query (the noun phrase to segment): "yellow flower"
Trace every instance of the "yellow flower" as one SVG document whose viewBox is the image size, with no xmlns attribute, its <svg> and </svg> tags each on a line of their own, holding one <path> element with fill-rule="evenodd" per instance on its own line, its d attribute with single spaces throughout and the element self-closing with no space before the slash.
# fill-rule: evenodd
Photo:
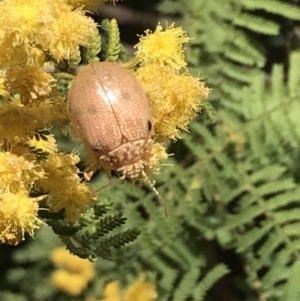
<svg viewBox="0 0 300 301">
<path fill-rule="evenodd" d="M 8 4 L 7 2 L 2 2 L 1 0 L 0 5 L 1 14 L 0 17 L 0 29 L 1 27 L 0 36 L 0 64 L 3 66 L 9 66 L 18 64 L 27 60 L 27 50 L 28 46 L 26 41 L 31 31 L 31 28 L 26 27 L 24 32 L 19 25 L 24 23 L 25 28 L 27 24 L 27 20 L 25 18 L 19 19 L 19 10 L 17 6 L 13 6 L 13 3 Z"/>
<path fill-rule="evenodd" d="M 20 106 L 13 103 L 0 104 L 0 141 L 6 141 L 10 144 L 23 142 L 26 143 L 29 136 L 33 137 L 35 133 L 36 129 L 41 129 L 52 126 L 52 122 L 56 122 L 58 126 L 62 126 L 66 120 L 67 117 L 66 106 L 63 98 L 58 98 L 53 102 L 43 102 L 38 105 L 33 105 L 29 107 Z"/>
<path fill-rule="evenodd" d="M 37 33 L 38 29 L 42 24 L 42 18 L 41 14 L 43 10 L 47 9 L 48 1 L 38 0 L 30 0 L 28 1 L 24 0 L 9 0 L 11 1 L 6 1 L 1 5 L 5 8 L 5 12 L 10 15 L 11 19 L 9 20 L 10 24 L 9 24 L 16 33 L 16 42 L 29 42 L 29 40 L 34 39 L 35 34 Z M 15 22 L 19 22 L 19 28 L 14 28 Z"/>
<path fill-rule="evenodd" d="M 51 276 L 51 280 L 54 285 L 59 289 L 69 294 L 70 295 L 75 296 L 79 295 L 82 291 L 87 285 L 87 283 L 85 279 L 80 276 L 82 275 L 80 275 L 63 270 L 58 270 L 54 272 L 53 272 Z"/>
<path fill-rule="evenodd" d="M 133 63 L 138 63 L 142 66 L 136 70 L 135 74 L 143 86 L 148 98 L 154 123 L 154 130 L 157 142 L 165 142 L 171 139 L 175 140 L 181 137 L 180 130 L 187 130 L 188 125 L 200 110 L 202 102 L 208 96 L 209 90 L 199 79 L 191 76 L 185 68 L 185 73 L 180 73 L 180 69 L 186 67 L 183 44 L 188 42 L 189 38 L 184 30 L 180 27 L 174 27 L 173 23 L 172 25 L 163 30 L 162 25 L 158 25 L 154 33 L 146 30 L 146 35 L 141 37 L 139 43 L 134 47 L 137 48 L 136 57 Z"/>
<path fill-rule="evenodd" d="M 34 28 L 38 26 L 38 21 L 37 19 L 39 11 L 33 8 L 32 4 L 28 6 L 22 1 L 19 1 L 20 5 L 18 5 L 17 1 L 10 1 L 9 5 L 6 1 L 0 3 L 1 14 L 0 17 L 0 29 L 1 27 L 0 36 L 0 63 L 5 66 L 10 65 L 10 66 L 18 64 L 27 60 L 28 56 L 28 42 L 31 36 L 35 34 Z M 46 8 L 41 3 L 40 9 L 42 10 Z"/>
<path fill-rule="evenodd" d="M 174 24 L 168 27 L 164 31 L 160 23 L 156 28 L 153 34 L 150 30 L 146 30 L 146 36 L 141 36 L 140 41 L 135 47 L 137 49 L 135 57 L 142 66 L 152 65 L 153 64 L 159 66 L 169 66 L 174 69 L 179 69 L 187 65 L 184 58 L 184 49 L 182 45 L 183 43 L 187 43 L 190 39 L 187 35 L 185 31 L 180 27 L 174 27 Z"/>
<path fill-rule="evenodd" d="M 3 190 L 0 196 L 0 242 L 14 245 L 18 244 L 22 240 L 24 240 L 24 235 L 27 231 L 32 237 L 34 233 L 34 229 L 38 228 L 42 222 L 38 219 L 37 214 L 39 206 L 38 207 L 38 202 L 46 197 L 44 196 L 33 198 L 29 197 L 27 191 L 20 191 L 16 193 L 12 193 L 7 190 L 4 192 Z"/>
<path fill-rule="evenodd" d="M 40 29 L 39 33 L 36 39 L 45 49 L 48 49 L 52 56 L 57 60 L 68 59 L 72 57 L 78 57 L 80 53 L 79 46 L 88 46 L 94 35 L 96 29 L 96 25 L 92 19 L 85 16 L 83 11 L 80 9 L 73 9 L 71 5 L 66 5 L 61 3 L 53 13 L 53 21 Z"/>
<path fill-rule="evenodd" d="M 67 271 L 79 274 L 85 279 L 89 281 L 94 277 L 95 273 L 95 271 L 94 264 L 87 259 L 83 259 L 77 256 L 72 254 L 64 247 L 59 247 L 61 248 L 57 248 L 52 251 L 50 259 L 52 263 L 56 265 L 57 267 L 66 269 Z"/>
<path fill-rule="evenodd" d="M 0 197 L 3 190 L 8 188 L 11 193 L 30 190 L 35 181 L 44 177 L 44 173 L 42 169 L 34 162 L 29 161 L 23 156 L 18 156 L 9 152 L 0 152 Z"/>
<path fill-rule="evenodd" d="M 46 120 L 40 120 L 38 114 L 34 114 L 39 110 L 35 110 L 34 106 L 29 108 L 20 106 L 10 103 L 0 104 L 0 141 L 6 141 L 11 144 L 16 142 L 20 142 L 20 139 L 27 139 L 27 136 L 33 136 L 36 128 L 42 128 Z"/>
<path fill-rule="evenodd" d="M 78 170 L 75 164 L 76 164 L 81 160 L 78 156 L 74 154 L 54 153 L 50 153 L 46 162 L 41 162 L 41 165 L 48 175 L 48 178 L 41 179 L 36 183 L 45 192 L 50 194 L 47 200 L 48 204 L 52 210 L 57 211 L 65 209 L 68 220 L 73 222 L 77 220 L 80 214 L 86 207 L 88 205 L 92 204 L 95 200 L 94 195 L 86 184 L 82 182 L 77 174 Z"/>
<path fill-rule="evenodd" d="M 39 67 L 35 66 L 26 66 L 21 69 L 14 69 L 12 68 L 8 70 L 6 75 L 5 84 L 6 88 L 13 93 L 19 93 L 21 97 L 21 102 L 26 105 L 34 100 L 39 100 L 39 97 L 45 96 L 51 92 L 51 84 L 54 80 L 54 78 Z"/>
<path fill-rule="evenodd" d="M 151 301 L 157 298 L 157 293 L 155 287 L 152 283 L 146 281 L 144 275 L 140 276 L 138 280 L 129 287 L 126 291 L 124 295 L 124 301 Z"/>
<path fill-rule="evenodd" d="M 67 250 L 63 246 L 62 248 L 58 248 L 53 251 L 50 259 L 53 263 L 53 264 L 59 268 L 58 270 L 52 273 L 51 278 L 54 285 L 58 288 L 73 296 L 78 296 L 87 285 L 90 280 L 92 280 L 95 274 L 94 264 L 89 261 L 90 260 L 80 258 L 77 256 L 72 254 Z"/>
<path fill-rule="evenodd" d="M 87 46 L 94 33 L 97 24 L 90 18 L 85 16 L 80 7 L 76 9 L 60 0 L 12 0 L 0 2 L 1 13 L 0 18 L 0 65 L 7 66 L 25 65 L 33 61 L 31 57 L 33 53 L 32 48 L 36 48 L 36 45 L 46 53 L 48 53 L 58 60 L 78 55 L 79 51 L 79 46 Z"/>
<path fill-rule="evenodd" d="M 103 298 L 102 301 L 122 301 L 120 289 L 120 285 L 118 281 L 112 281 L 105 286 L 103 294 Z"/>
<path fill-rule="evenodd" d="M 157 298 L 157 294 L 155 286 L 151 283 L 145 280 L 145 276 L 141 275 L 136 282 L 129 286 L 122 296 L 119 283 L 118 281 L 114 281 L 107 284 L 104 289 L 103 295 L 103 299 L 98 301 L 151 301 Z M 89 298 L 89 300 L 97 301 L 95 299 Z"/>
<path fill-rule="evenodd" d="M 208 96 L 209 90 L 198 78 L 193 77 L 187 73 L 180 74 L 172 68 L 166 66 L 152 65 L 139 68 L 136 72 L 136 75 L 142 84 L 147 94 L 154 123 L 154 130 L 159 140 L 165 141 L 171 139 L 175 140 L 181 137 L 179 129 L 186 130 L 189 124 L 199 111 L 203 100 Z"/>
</svg>

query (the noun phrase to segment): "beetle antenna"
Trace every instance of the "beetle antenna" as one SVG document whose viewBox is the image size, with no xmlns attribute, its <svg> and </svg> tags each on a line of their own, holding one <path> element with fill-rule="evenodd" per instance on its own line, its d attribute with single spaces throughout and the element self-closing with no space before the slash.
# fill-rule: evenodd
<svg viewBox="0 0 300 301">
<path fill-rule="evenodd" d="M 145 172 L 143 171 L 142 170 L 142 174 L 144 178 L 145 178 L 147 182 L 150 186 L 158 198 L 161 204 L 163 205 L 166 217 L 168 218 L 168 214 L 167 209 L 165 202 L 163 198 L 155 187 L 151 182 L 149 178 Z"/>
</svg>

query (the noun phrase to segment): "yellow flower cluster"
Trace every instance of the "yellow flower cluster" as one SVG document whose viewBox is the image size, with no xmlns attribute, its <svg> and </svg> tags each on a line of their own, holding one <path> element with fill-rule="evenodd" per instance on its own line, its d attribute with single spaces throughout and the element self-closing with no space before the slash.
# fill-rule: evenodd
<svg viewBox="0 0 300 301">
<path fill-rule="evenodd" d="M 26 232 L 32 235 L 42 222 L 38 219 L 39 202 L 42 200 L 52 210 L 57 211 L 64 210 L 69 221 L 76 221 L 83 210 L 95 201 L 95 195 L 85 183 L 80 180 L 76 165 L 80 159 L 77 155 L 60 153 L 54 137 L 45 131 L 55 124 L 60 128 L 64 127 L 67 121 L 66 103 L 56 86 L 59 79 L 57 68 L 62 60 L 76 61 L 80 54 L 80 46 L 88 46 L 93 40 L 97 26 L 93 20 L 85 15 L 84 9 L 109 0 L 5 0 L 0 2 L 1 13 L 0 18 L 0 242 L 17 244 L 23 239 Z M 167 157 L 164 141 L 180 139 L 180 129 L 185 130 L 200 108 L 209 91 L 199 79 L 191 76 L 186 69 L 183 44 L 189 41 L 186 32 L 180 27 L 169 26 L 165 30 L 159 24 L 154 32 L 147 31 L 136 46 L 136 58 L 132 61 L 140 67 L 135 70 L 135 75 L 143 85 L 148 97 L 154 122 L 155 138 L 148 164 L 150 171 L 158 172 L 160 160 Z"/>
<path fill-rule="evenodd" d="M 54 124 L 61 128 L 67 123 L 67 115 L 65 99 L 56 88 L 54 76 L 48 73 L 49 66 L 54 66 L 63 59 L 69 59 L 80 56 L 79 46 L 88 46 L 94 36 L 97 25 L 92 19 L 86 16 L 82 8 L 85 4 L 83 0 L 76 4 L 66 0 L 5 0 L 0 2 L 1 13 L 0 18 L 0 243 L 18 244 L 23 239 L 26 232 L 34 236 L 34 230 L 40 226 L 41 222 L 38 217 L 39 203 L 43 198 L 50 208 L 55 211 L 65 209 L 68 220 L 75 221 L 85 206 L 94 202 L 94 197 L 88 186 L 80 181 L 76 167 L 79 157 L 74 154 L 67 154 L 59 153 L 57 145 L 53 136 L 49 134 L 40 134 L 43 130 L 48 129 Z M 87 0 L 86 4 L 92 2 Z"/>
<path fill-rule="evenodd" d="M 107 284 L 104 290 L 103 295 L 103 299 L 97 300 L 94 298 L 89 298 L 85 301 L 151 301 L 157 299 L 157 294 L 155 286 L 151 283 L 145 280 L 144 275 L 141 275 L 133 284 L 129 286 L 123 294 L 121 294 L 120 285 L 118 281 L 114 281 Z"/>
<path fill-rule="evenodd" d="M 0 52 L 0 64 L 17 67 L 19 64 L 23 65 L 25 61 L 30 65 L 37 65 L 43 62 L 47 52 L 58 61 L 64 58 L 77 57 L 79 54 L 79 45 L 87 46 L 96 26 L 92 19 L 85 16 L 81 9 L 76 9 L 66 1 L 40 0 L 10 0 L 0 2 L 0 8 L 1 12 L 0 21 L 0 39 L 1 43 Z"/>
<path fill-rule="evenodd" d="M 83 259 L 76 256 L 72 254 L 64 248 L 58 248 L 53 251 L 50 258 L 52 262 L 58 269 L 52 273 L 51 278 L 52 283 L 59 289 L 73 296 L 78 296 L 86 287 L 90 280 L 94 279 L 95 273 L 94 264 L 87 259 Z"/>
<path fill-rule="evenodd" d="M 48 155 L 48 160 L 40 164 L 43 169 L 47 174 L 51 175 L 51 179 L 45 177 L 37 181 L 37 185 L 43 188 L 43 191 L 49 191 L 48 204 L 52 210 L 57 211 L 65 208 L 67 217 L 71 221 L 76 221 L 81 210 L 87 205 L 91 204 L 91 200 L 93 200 L 93 194 L 85 183 L 79 181 L 77 173 L 78 171 L 76 165 L 80 160 L 78 156 L 74 154 L 53 153 Z"/>
<path fill-rule="evenodd" d="M 24 235 L 26 231 L 31 235 L 33 235 L 33 229 L 38 228 L 41 222 L 37 217 L 38 206 L 38 202 L 46 196 L 42 196 L 34 198 L 29 196 L 29 192 L 34 182 L 39 179 L 45 176 L 45 172 L 31 161 L 26 159 L 25 157 L 19 156 L 10 152 L 0 152 L 0 241 L 13 245 L 24 239 Z"/>
<path fill-rule="evenodd" d="M 86 259 L 83 259 L 72 254 L 66 248 L 62 247 L 53 250 L 50 257 L 51 261 L 57 269 L 51 274 L 51 281 L 54 285 L 54 286 L 72 296 L 79 296 L 88 284 L 95 276 L 95 265 Z M 157 297 L 156 287 L 153 284 L 146 280 L 144 275 L 141 275 L 136 281 L 127 288 L 123 294 L 121 293 L 120 284 L 118 281 L 114 281 L 107 284 L 104 289 L 103 298 L 98 301 L 154 301 Z M 90 297 L 85 301 L 97 301 L 95 298 Z"/>
<path fill-rule="evenodd" d="M 185 55 L 183 44 L 188 42 L 190 39 L 185 31 L 180 27 L 174 27 L 174 24 L 168 27 L 164 30 L 160 23 L 156 28 L 156 29 L 153 33 L 149 30 L 145 30 L 145 35 L 140 37 L 140 42 L 134 47 L 138 49 L 137 50 L 135 55 L 137 59 L 142 66 L 156 65 L 161 66 L 168 66 L 173 69 L 178 70 L 183 67 L 187 65 L 184 55 Z"/>
<path fill-rule="evenodd" d="M 165 29 L 159 24 L 154 32 L 147 30 L 144 36 L 141 36 L 140 41 L 135 47 L 137 49 L 134 63 L 138 63 L 140 67 L 135 72 L 136 76 L 142 84 L 148 97 L 152 116 L 154 123 L 155 141 L 158 141 L 153 146 L 149 163 L 150 169 L 159 170 L 159 160 L 167 157 L 165 150 L 161 143 L 181 138 L 180 130 L 187 130 L 189 124 L 200 110 L 202 102 L 208 97 L 209 90 L 200 79 L 191 76 L 186 68 L 185 53 L 183 44 L 188 42 L 190 39 L 181 27 L 170 26 Z"/>
<path fill-rule="evenodd" d="M 7 189 L 7 191 L 1 191 L 0 212 L 0 238 L 3 242 L 14 245 L 18 243 L 19 241 L 24 239 L 25 232 L 27 232 L 32 236 L 33 236 L 35 228 L 39 228 L 41 222 L 36 216 L 39 207 L 37 203 L 45 197 L 43 196 L 35 198 L 30 197 L 23 191 L 12 193 Z"/>
<path fill-rule="evenodd" d="M 21 97 L 23 104 L 29 104 L 33 100 L 43 101 L 42 96 L 48 95 L 51 91 L 51 82 L 54 80 L 51 75 L 42 70 L 39 66 L 32 66 L 28 65 L 21 69 L 13 68 L 7 70 L 6 76 L 5 83 L 7 91 L 14 91 L 18 92 Z"/>
<path fill-rule="evenodd" d="M 51 126 L 51 121 L 56 121 L 56 124 L 62 126 L 67 118 L 66 106 L 63 98 L 57 98 L 55 102 L 45 101 L 38 105 L 24 106 L 17 103 L 17 98 L 9 102 L 0 104 L 0 142 L 5 141 L 12 148 L 17 147 L 21 142 L 25 143 L 34 136 L 37 129 L 47 128 Z"/>
</svg>

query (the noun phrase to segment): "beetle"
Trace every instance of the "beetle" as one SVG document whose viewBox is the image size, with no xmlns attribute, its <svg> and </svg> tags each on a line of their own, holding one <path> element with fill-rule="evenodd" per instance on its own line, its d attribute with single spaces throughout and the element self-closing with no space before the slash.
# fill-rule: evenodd
<svg viewBox="0 0 300 301">
<path fill-rule="evenodd" d="M 73 129 L 75 133 L 89 151 L 93 152 L 97 161 L 98 168 L 102 167 L 109 173 L 114 170 L 121 174 L 123 178 L 132 178 L 142 177 L 147 164 L 147 159 L 150 155 L 152 144 L 153 127 L 150 109 L 146 94 L 138 80 L 126 69 L 116 62 L 96 62 L 88 65 L 82 68 L 76 76 L 69 90 L 67 104 L 68 102 L 68 113 Z"/>
<path fill-rule="evenodd" d="M 145 171 L 147 167 L 147 160 L 150 156 L 151 150 L 153 143 L 152 137 L 154 132 L 150 109 L 146 94 L 138 80 L 127 70 L 115 62 L 97 62 L 86 66 L 80 70 L 72 84 L 68 94 L 68 113 L 74 132 L 83 143 L 89 152 L 93 153 L 96 163 L 92 165 L 92 169 L 103 167 L 109 175 L 113 169 L 122 175 L 121 179 L 129 178 L 132 179 L 142 177 L 146 179 L 161 202 L 164 207 L 166 216 L 168 216 L 164 200 L 149 179 Z M 86 179 L 90 179 L 95 170 L 85 172 Z M 111 183 L 101 188 L 101 189 L 111 185 Z"/>
</svg>

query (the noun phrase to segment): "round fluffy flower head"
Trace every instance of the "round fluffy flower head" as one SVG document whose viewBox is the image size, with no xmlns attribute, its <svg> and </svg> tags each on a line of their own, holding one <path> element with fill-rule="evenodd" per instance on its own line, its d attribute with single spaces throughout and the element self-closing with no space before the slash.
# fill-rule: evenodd
<svg viewBox="0 0 300 301">
<path fill-rule="evenodd" d="M 82 259 L 77 256 L 72 254 L 66 249 L 64 247 L 58 248 L 53 251 L 50 258 L 53 264 L 60 268 L 51 274 L 51 280 L 55 286 L 60 289 L 71 295 L 75 296 L 79 295 L 82 291 L 87 285 L 90 280 L 94 277 L 95 273 L 94 264 L 87 259 Z"/>
<path fill-rule="evenodd" d="M 25 139 L 27 140 L 27 136 L 34 135 L 36 129 L 43 127 L 45 120 L 43 121 L 39 119 L 40 114 L 34 114 L 39 112 L 35 107 L 25 107 L 11 103 L 5 103 L 0 105 L 0 141 L 7 141 L 8 144 L 14 144 L 20 142 L 20 140 Z"/>
<path fill-rule="evenodd" d="M 33 137 L 37 129 L 49 128 L 54 122 L 61 127 L 65 123 L 67 114 L 66 110 L 66 106 L 63 98 L 58 98 L 52 102 L 46 101 L 29 106 L 22 106 L 15 103 L 5 103 L 0 105 L 0 141 L 7 141 L 8 144 L 23 143 L 27 143 L 29 137 Z"/>
<path fill-rule="evenodd" d="M 60 290 L 63 291 L 72 296 L 78 296 L 86 286 L 87 284 L 86 280 L 79 275 L 74 273 L 71 273 L 65 270 L 60 269 L 52 273 L 51 278 L 52 283 Z"/>
<path fill-rule="evenodd" d="M 15 245 L 19 243 L 22 239 L 23 241 L 25 232 L 28 232 L 32 237 L 34 233 L 34 229 L 38 228 L 42 222 L 38 219 L 37 214 L 39 206 L 38 207 L 38 202 L 44 198 L 45 196 L 34 198 L 29 197 L 27 192 L 25 190 L 17 193 L 12 193 L 8 190 L 1 193 L 0 196 L 0 241 L 4 243 Z"/>
<path fill-rule="evenodd" d="M 146 280 L 144 276 L 145 275 L 141 275 L 136 282 L 131 285 L 126 291 L 124 295 L 124 301 L 151 301 L 157 298 L 157 294 L 155 286 L 151 283 L 147 281 Z"/>
<path fill-rule="evenodd" d="M 68 59 L 71 57 L 78 57 L 80 52 L 79 49 L 79 45 L 87 46 L 94 34 L 96 27 L 96 25 L 92 19 L 85 16 L 83 11 L 80 9 L 74 9 L 68 5 L 61 4 L 58 10 L 53 14 L 56 21 L 41 29 L 39 41 L 47 49 L 49 49 L 50 53 L 59 61 L 63 59 Z"/>
<path fill-rule="evenodd" d="M 36 0 L 12 0 L 8 1 L 0 1 L 1 14 L 0 19 L 0 65 L 5 66 L 21 65 L 28 64 L 31 60 L 32 49 L 37 45 L 41 50 L 59 60 L 77 56 L 79 53 L 79 46 L 88 46 L 90 40 L 93 36 L 96 28 L 96 23 L 90 18 L 85 15 L 81 7 L 76 8 L 66 3 L 68 1 Z"/>
<path fill-rule="evenodd" d="M 139 43 L 135 46 L 137 49 L 135 62 L 139 62 L 140 66 L 135 72 L 136 76 L 142 84 L 147 95 L 154 123 L 154 131 L 159 142 L 164 142 L 170 139 L 175 140 L 181 137 L 180 130 L 186 130 L 189 124 L 200 110 L 202 102 L 208 96 L 209 90 L 199 78 L 193 77 L 189 74 L 186 68 L 184 43 L 187 43 L 190 39 L 181 27 L 174 27 L 174 23 L 163 31 L 163 27 L 159 24 L 154 32 L 146 31 L 146 35 L 141 37 Z"/>
<path fill-rule="evenodd" d="M 209 90 L 199 78 L 193 77 L 186 72 L 181 74 L 177 71 L 168 66 L 151 65 L 141 67 L 136 71 L 136 75 L 142 84 L 147 94 L 154 123 L 155 134 L 157 135 L 159 140 L 166 141 L 170 139 L 176 140 L 181 137 L 179 129 L 186 130 L 189 124 L 199 111 L 203 100 L 208 97 Z"/>
<path fill-rule="evenodd" d="M 142 274 L 133 284 L 132 283 L 122 295 L 121 291 L 120 286 L 118 281 L 114 281 L 109 283 L 105 286 L 103 294 L 103 299 L 100 301 L 151 301 L 157 298 L 157 294 L 155 286 L 151 283 L 145 280 L 145 278 Z"/>
<path fill-rule="evenodd" d="M 42 96 L 48 95 L 51 91 L 51 82 L 55 80 L 47 73 L 40 68 L 35 66 L 26 66 L 19 70 L 11 68 L 7 73 L 6 76 L 5 84 L 8 90 L 21 95 L 21 100 L 22 104 L 27 104 L 37 99 Z"/>
<path fill-rule="evenodd" d="M 102 301 L 122 301 L 120 289 L 120 285 L 118 281 L 112 281 L 106 285 L 104 289 L 103 296 L 104 297 Z"/>
<path fill-rule="evenodd" d="M 17 93 L 21 94 L 21 102 L 26 105 L 36 99 L 43 100 L 39 97 L 49 94 L 51 92 L 51 88 L 50 83 L 54 80 L 51 75 L 47 73 L 40 68 L 35 66 L 26 66 L 19 70 L 15 69 L 11 69 L 7 72 L 6 77 L 5 84 L 8 90 Z"/>
<path fill-rule="evenodd" d="M 94 263 L 91 262 L 87 259 L 83 259 L 77 256 L 70 253 L 65 247 L 60 247 L 62 248 L 57 248 L 52 251 L 50 260 L 51 259 L 52 263 L 61 268 L 63 268 L 71 272 L 79 274 L 85 279 L 89 281 L 94 277 L 95 273 Z"/>
<path fill-rule="evenodd" d="M 33 162 L 28 161 L 22 156 L 18 156 L 9 152 L 0 152 L 0 198 L 1 196 L 1 192 L 3 189 L 8 187 L 11 192 L 16 192 L 25 190 L 29 189 L 35 182 L 37 180 L 44 177 L 44 173 L 42 169 Z"/>
<path fill-rule="evenodd" d="M 167 65 L 175 69 L 179 69 L 186 66 L 187 64 L 185 61 L 184 56 L 185 52 L 182 44 L 187 42 L 191 39 L 187 35 L 185 31 L 180 27 L 174 27 L 174 24 L 168 27 L 164 31 L 160 24 L 158 24 L 155 31 L 153 33 L 149 30 L 145 31 L 146 35 L 140 37 L 140 42 L 134 47 L 137 48 L 136 54 L 136 58 L 141 65 L 143 66 L 155 64 L 159 66 L 163 66 Z"/>
<path fill-rule="evenodd" d="M 76 164 L 81 160 L 78 156 L 74 154 L 54 153 L 50 153 L 46 162 L 41 162 L 41 165 L 45 171 L 49 176 L 38 181 L 37 184 L 44 191 L 50 194 L 49 198 L 47 200 L 50 207 L 53 211 L 58 211 L 65 209 L 68 220 L 73 222 L 77 220 L 80 213 L 84 210 L 86 206 L 92 204 L 94 201 L 94 196 L 88 185 L 81 181 L 77 173 L 78 171 Z"/>
</svg>

